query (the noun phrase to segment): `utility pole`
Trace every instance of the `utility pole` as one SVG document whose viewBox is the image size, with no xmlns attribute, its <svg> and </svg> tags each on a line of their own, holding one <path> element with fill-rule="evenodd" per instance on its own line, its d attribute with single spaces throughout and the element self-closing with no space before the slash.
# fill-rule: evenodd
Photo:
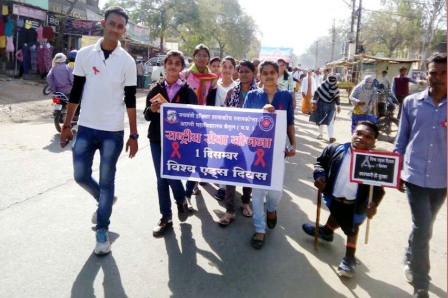
<svg viewBox="0 0 448 298">
<path fill-rule="evenodd" d="M 358 54 L 359 52 L 358 47 L 360 31 L 361 18 L 362 14 L 362 0 L 359 0 L 358 15 L 357 23 L 357 27 L 355 43 L 355 53 Z"/>
<path fill-rule="evenodd" d="M 336 39 L 336 34 L 335 23 L 335 19 L 333 19 L 332 34 L 332 39 L 331 56 L 331 61 L 334 61 L 334 54 Z"/>
<path fill-rule="evenodd" d="M 351 22 L 350 31 L 347 35 L 347 39 L 344 53 L 345 59 L 348 59 L 349 55 L 349 49 L 350 45 L 353 41 L 354 37 L 354 26 L 355 18 L 356 14 L 355 5 L 356 0 L 352 0 L 352 5 Z"/>
</svg>

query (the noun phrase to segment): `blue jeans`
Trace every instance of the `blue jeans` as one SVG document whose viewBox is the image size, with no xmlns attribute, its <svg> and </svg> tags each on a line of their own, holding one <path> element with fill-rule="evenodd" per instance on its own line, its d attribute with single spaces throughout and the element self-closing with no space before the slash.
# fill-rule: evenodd
<svg viewBox="0 0 448 298">
<path fill-rule="evenodd" d="M 98 130 L 80 126 L 75 140 L 73 146 L 73 154 L 74 176 L 75 181 L 95 198 L 98 202 L 97 219 L 97 229 L 108 229 L 112 208 L 114 194 L 116 166 L 118 159 L 123 148 L 124 131 L 120 131 L 114 132 Z M 92 169 L 93 159 L 97 149 L 100 153 L 100 164 L 99 183 L 92 176 Z"/>
<path fill-rule="evenodd" d="M 185 190 L 181 180 L 163 178 L 160 176 L 161 172 L 161 143 L 154 143 L 150 142 L 150 147 L 155 170 L 156 171 L 158 196 L 160 213 L 161 213 L 163 218 L 172 219 L 171 202 L 169 187 L 171 187 L 174 197 L 177 204 L 182 204 L 185 200 Z"/>
<path fill-rule="evenodd" d="M 265 233 L 266 223 L 266 219 L 264 207 L 264 196 L 266 192 L 266 210 L 270 212 L 276 211 L 279 203 L 282 197 L 282 191 L 270 190 L 252 188 L 252 199 L 253 217 L 253 221 L 256 233 Z"/>
<path fill-rule="evenodd" d="M 406 260 L 410 262 L 410 266 L 413 276 L 413 284 L 415 289 L 428 289 L 430 265 L 429 256 L 429 242 L 432 236 L 433 225 L 437 214 L 446 199 L 447 188 L 439 189 L 425 188 L 406 182 L 406 191 L 412 214 L 413 228 L 408 240 L 408 246 L 406 249 Z"/>
</svg>

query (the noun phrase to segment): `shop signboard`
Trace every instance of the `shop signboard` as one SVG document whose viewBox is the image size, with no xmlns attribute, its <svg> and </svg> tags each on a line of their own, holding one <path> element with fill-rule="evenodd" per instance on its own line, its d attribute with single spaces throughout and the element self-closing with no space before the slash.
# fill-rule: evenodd
<svg viewBox="0 0 448 298">
<path fill-rule="evenodd" d="M 261 46 L 260 51 L 259 59 L 262 61 L 266 60 L 270 60 L 277 61 L 278 59 L 282 59 L 286 61 L 286 62 L 290 62 L 292 60 L 293 48 L 288 48 L 268 47 L 262 47 Z"/>
<path fill-rule="evenodd" d="M 147 27 L 142 26 L 133 24 L 130 22 L 128 22 L 127 29 L 127 36 L 134 41 L 141 42 L 139 43 L 145 44 L 149 44 L 150 42 L 150 29 Z"/>
<path fill-rule="evenodd" d="M 28 17 L 34 19 L 42 20 L 46 20 L 47 16 L 46 12 L 41 10 L 18 4 L 13 4 L 13 14 L 21 16 Z"/>
<path fill-rule="evenodd" d="M 103 34 L 103 28 L 101 27 L 101 23 L 98 21 L 89 21 L 72 18 L 71 17 L 67 19 L 67 20 L 65 28 L 65 33 L 70 34 L 83 35 L 98 36 L 102 36 Z"/>
</svg>

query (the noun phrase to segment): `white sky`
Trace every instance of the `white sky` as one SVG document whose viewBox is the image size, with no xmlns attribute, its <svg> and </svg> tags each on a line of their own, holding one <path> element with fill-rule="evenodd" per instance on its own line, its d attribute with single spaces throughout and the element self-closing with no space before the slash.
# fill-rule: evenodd
<svg viewBox="0 0 448 298">
<path fill-rule="evenodd" d="M 281 47 L 294 48 L 294 53 L 298 55 L 304 52 L 318 37 L 327 35 L 333 24 L 333 19 L 338 20 L 350 19 L 351 15 L 351 8 L 345 3 L 351 3 L 352 0 L 278 0 L 271 1 L 267 0 L 238 0 L 241 6 L 247 14 L 252 16 L 256 23 L 261 33 L 262 46 Z M 376 9 L 380 6 L 380 0 L 363 0 L 363 8 Z M 108 0 L 100 0 L 100 8 Z M 356 4 L 360 1 L 356 0 Z"/>
</svg>

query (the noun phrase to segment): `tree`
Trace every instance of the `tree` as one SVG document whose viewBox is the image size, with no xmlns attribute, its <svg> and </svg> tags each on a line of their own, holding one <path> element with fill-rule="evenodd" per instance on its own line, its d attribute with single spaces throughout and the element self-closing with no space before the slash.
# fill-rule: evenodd
<svg viewBox="0 0 448 298">
<path fill-rule="evenodd" d="M 71 14 L 74 8 L 78 2 L 80 0 L 73 0 L 70 4 L 70 5 L 66 12 L 63 12 L 63 6 L 61 3 L 61 11 L 63 14 L 61 21 L 59 25 L 58 31 L 59 33 L 55 42 L 56 50 L 61 52 L 64 47 L 64 34 L 67 21 L 68 18 Z"/>
</svg>

